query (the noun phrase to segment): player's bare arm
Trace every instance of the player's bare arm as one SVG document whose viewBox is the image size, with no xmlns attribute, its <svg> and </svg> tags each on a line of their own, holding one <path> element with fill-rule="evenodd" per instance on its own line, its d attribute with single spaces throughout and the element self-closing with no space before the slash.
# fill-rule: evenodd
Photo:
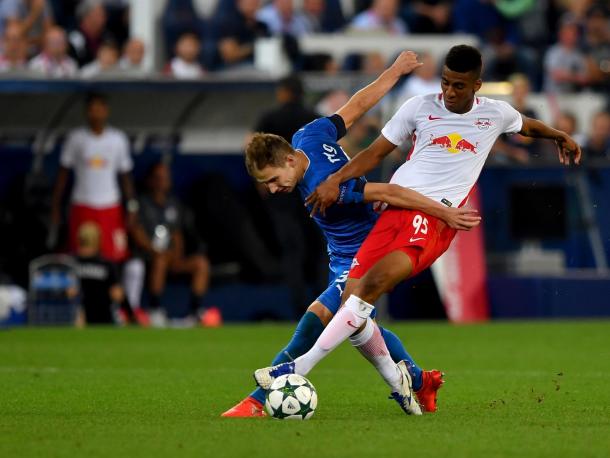
<svg viewBox="0 0 610 458">
<path fill-rule="evenodd" d="M 522 115 L 523 121 L 523 125 L 522 129 L 519 133 L 524 136 L 538 138 L 544 138 L 554 140 L 558 149 L 558 155 L 560 163 L 570 165 L 570 158 L 572 158 L 576 164 L 579 164 L 582 154 L 580 146 L 565 132 L 555 129 L 536 119 L 526 117 Z"/>
<path fill-rule="evenodd" d="M 376 80 L 353 95 L 347 103 L 336 112 L 343 120 L 347 129 L 358 119 L 379 102 L 383 96 L 387 94 L 403 75 L 405 75 L 423 64 L 417 61 L 417 54 L 411 51 L 403 51 L 397 58 L 394 63 L 379 76 Z"/>
<path fill-rule="evenodd" d="M 52 206 L 51 219 L 53 224 L 59 225 L 61 221 L 61 203 L 65 189 L 67 185 L 69 177 L 70 171 L 67 167 L 60 166 L 56 181 L 53 192 L 52 201 Z"/>
<path fill-rule="evenodd" d="M 392 206 L 421 211 L 427 214 L 443 220 L 449 227 L 459 230 L 469 230 L 479 225 L 481 221 L 481 218 L 476 210 L 467 208 L 458 208 L 448 207 L 413 190 L 399 185 L 386 183 L 366 183 L 364 190 L 364 202 L 372 202 L 376 201 L 385 202 Z"/>
<path fill-rule="evenodd" d="M 387 140 L 383 135 L 379 135 L 379 137 L 368 147 L 359 153 L 351 160 L 336 172 L 332 174 L 313 191 L 306 199 L 305 203 L 312 206 L 312 214 L 318 212 L 324 213 L 329 206 L 336 202 L 339 196 L 339 185 L 343 182 L 356 177 L 362 176 L 374 169 L 382 160 L 396 148 L 396 145 Z"/>
</svg>

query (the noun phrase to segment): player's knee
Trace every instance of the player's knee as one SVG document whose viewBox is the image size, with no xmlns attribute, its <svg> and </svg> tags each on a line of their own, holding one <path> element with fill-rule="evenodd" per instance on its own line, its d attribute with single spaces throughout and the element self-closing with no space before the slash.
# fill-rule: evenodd
<svg viewBox="0 0 610 458">
<path fill-rule="evenodd" d="M 151 260 L 151 264 L 153 268 L 158 267 L 165 267 L 168 263 L 169 259 L 169 255 L 165 252 L 155 252 L 152 256 Z"/>
<path fill-rule="evenodd" d="M 388 274 L 384 272 L 378 272 L 373 275 L 366 276 L 354 290 L 353 294 L 367 302 L 373 302 L 377 300 L 381 294 L 383 294 L 386 290 L 390 281 L 390 278 Z"/>
<path fill-rule="evenodd" d="M 209 269 L 209 263 L 207 259 L 207 258 L 202 255 L 195 255 L 193 259 L 193 262 L 194 270 L 199 273 L 204 273 L 208 271 Z"/>
<path fill-rule="evenodd" d="M 308 308 L 307 311 L 312 313 L 316 315 L 319 319 L 321 323 L 325 326 L 330 322 L 333 317 L 332 312 L 318 301 L 314 301 Z"/>
<path fill-rule="evenodd" d="M 350 326 L 354 327 L 358 329 L 363 325 L 364 325 L 374 310 L 374 306 L 357 296 L 353 295 L 346 300 L 344 307 L 350 311 L 353 318 L 350 321 Z"/>
</svg>

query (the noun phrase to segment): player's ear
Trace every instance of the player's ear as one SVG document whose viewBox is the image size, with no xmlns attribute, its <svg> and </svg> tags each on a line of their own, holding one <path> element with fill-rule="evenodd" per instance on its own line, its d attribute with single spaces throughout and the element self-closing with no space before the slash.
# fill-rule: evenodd
<svg viewBox="0 0 610 458">
<path fill-rule="evenodd" d="M 474 91 L 477 92 L 479 91 L 482 85 L 482 81 L 481 79 L 477 79 L 474 84 Z"/>
<path fill-rule="evenodd" d="M 295 154 L 290 153 L 286 155 L 286 160 L 285 164 L 288 166 L 293 167 L 296 165 L 296 158 Z"/>
</svg>

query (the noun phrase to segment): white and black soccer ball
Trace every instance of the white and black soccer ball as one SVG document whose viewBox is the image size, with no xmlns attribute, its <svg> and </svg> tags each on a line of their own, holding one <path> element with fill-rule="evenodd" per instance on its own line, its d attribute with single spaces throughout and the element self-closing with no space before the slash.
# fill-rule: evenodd
<svg viewBox="0 0 610 458">
<path fill-rule="evenodd" d="M 266 395 L 265 409 L 269 416 L 276 419 L 285 419 L 306 420 L 312 417 L 317 406 L 317 394 L 315 388 L 305 377 L 295 374 L 283 375 L 275 379 Z"/>
</svg>

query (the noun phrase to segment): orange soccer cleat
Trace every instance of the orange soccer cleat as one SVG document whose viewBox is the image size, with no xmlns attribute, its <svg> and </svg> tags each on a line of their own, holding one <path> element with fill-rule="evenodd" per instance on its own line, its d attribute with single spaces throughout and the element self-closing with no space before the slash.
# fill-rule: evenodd
<svg viewBox="0 0 610 458">
<path fill-rule="evenodd" d="M 243 418 L 260 417 L 265 417 L 266 414 L 261 403 L 257 400 L 249 396 L 230 409 L 225 412 L 220 416 L 224 417 Z"/>
<path fill-rule="evenodd" d="M 422 385 L 420 389 L 415 392 L 419 402 L 425 412 L 435 412 L 437 409 L 437 393 L 443 384 L 444 382 L 443 377 L 443 373 L 437 370 L 433 370 L 429 371 L 423 371 L 422 376 Z"/>
</svg>

